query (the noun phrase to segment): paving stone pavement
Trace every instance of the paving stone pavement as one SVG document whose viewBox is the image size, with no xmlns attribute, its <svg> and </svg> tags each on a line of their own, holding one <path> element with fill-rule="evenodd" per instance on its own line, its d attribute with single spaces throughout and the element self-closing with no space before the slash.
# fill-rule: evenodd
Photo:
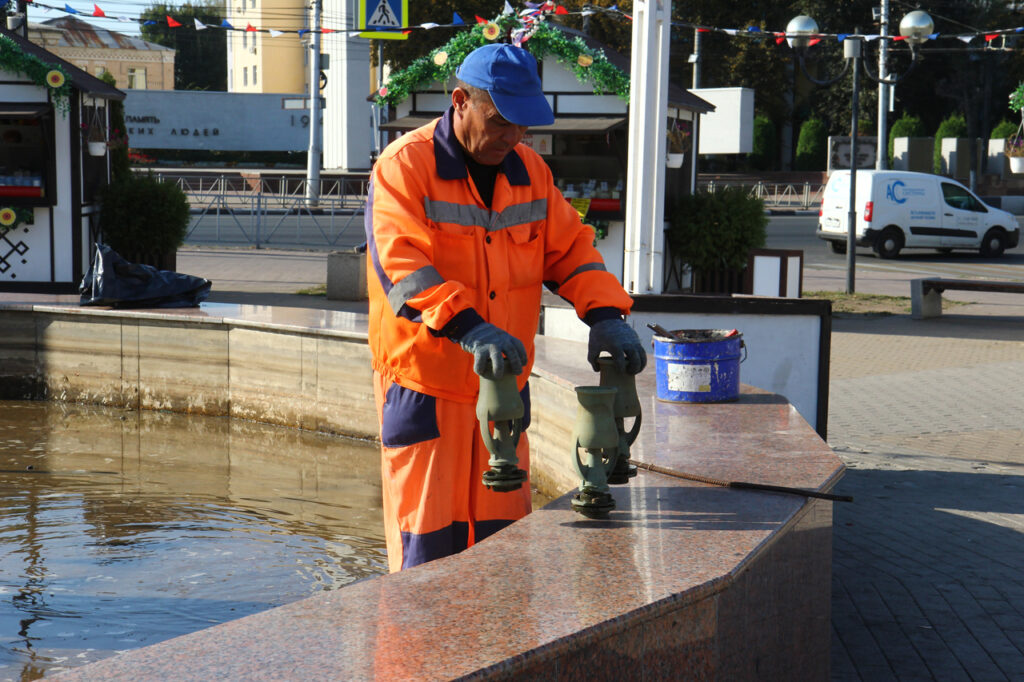
<svg viewBox="0 0 1024 682">
<path fill-rule="evenodd" d="M 959 306 L 939 320 L 912 320 L 908 316 L 836 318 L 833 324 L 828 441 L 849 467 L 836 491 L 854 496 L 853 504 L 834 504 L 832 679 L 838 681 L 913 680 L 1024 680 L 1024 448 L 1024 299 L 1015 318 L 1007 315 L 1007 302 L 1000 300 L 997 317 L 983 303 Z"/>
<path fill-rule="evenodd" d="M 835 503 L 832 622 L 832 679 L 836 681 L 1024 680 L 1024 434 L 1024 296 L 951 292 L 951 297 L 970 302 L 935 320 L 911 320 L 908 315 L 836 317 L 833 322 L 828 442 L 849 467 L 836 492 L 854 496 L 854 503 Z M 326 282 L 326 253 L 282 251 L 180 250 L 178 270 L 214 279 L 213 301 L 361 310 L 365 304 L 294 295 L 295 290 Z M 910 275 L 857 270 L 857 291 L 908 296 Z M 843 273 L 805 268 L 804 290 L 843 289 Z"/>
</svg>

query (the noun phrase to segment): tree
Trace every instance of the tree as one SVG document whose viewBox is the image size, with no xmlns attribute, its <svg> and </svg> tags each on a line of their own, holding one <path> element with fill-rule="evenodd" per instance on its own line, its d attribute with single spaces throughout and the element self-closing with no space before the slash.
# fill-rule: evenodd
<svg viewBox="0 0 1024 682">
<path fill-rule="evenodd" d="M 889 134 L 888 143 L 888 158 L 891 165 L 894 160 L 894 140 L 898 137 L 922 137 L 926 135 L 926 131 L 923 123 L 919 117 L 905 114 L 892 124 Z"/>
<path fill-rule="evenodd" d="M 754 168 L 758 170 L 772 170 L 776 168 L 777 160 L 777 133 L 775 125 L 771 119 L 763 115 L 757 115 L 754 119 L 752 152 L 749 159 Z"/>
<path fill-rule="evenodd" d="M 934 172 L 937 174 L 942 172 L 942 156 L 941 152 L 942 144 L 942 140 L 946 138 L 960 138 L 967 135 L 967 126 L 965 118 L 962 114 L 952 114 L 941 122 L 935 134 L 934 143 Z"/>
<path fill-rule="evenodd" d="M 227 89 L 227 62 L 226 31 L 220 29 L 196 31 L 192 28 L 196 19 L 205 24 L 219 26 L 223 18 L 223 9 L 212 0 L 195 5 L 188 3 L 177 7 L 161 3 L 150 6 L 143 11 L 141 32 L 143 39 L 172 48 L 176 51 L 175 64 L 175 89 L 186 90 L 208 90 L 223 91 Z M 172 28 L 167 26 L 166 18 L 170 14 L 184 26 Z M 147 19 L 156 23 L 147 25 Z"/>
<path fill-rule="evenodd" d="M 815 118 L 806 120 L 800 129 L 796 153 L 795 166 L 796 170 L 807 171 L 824 170 L 826 165 L 826 150 L 828 133 L 823 122 Z"/>
</svg>

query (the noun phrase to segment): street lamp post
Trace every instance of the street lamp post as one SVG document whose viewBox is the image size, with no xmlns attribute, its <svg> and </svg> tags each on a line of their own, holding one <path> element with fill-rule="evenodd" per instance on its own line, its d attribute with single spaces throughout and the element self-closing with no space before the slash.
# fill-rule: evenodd
<svg viewBox="0 0 1024 682">
<path fill-rule="evenodd" d="M 850 151 L 850 179 L 846 258 L 847 266 L 846 293 L 855 293 L 856 206 L 856 184 L 858 133 L 859 85 L 864 37 L 859 35 L 848 35 L 843 40 L 845 63 L 841 72 L 833 78 L 818 80 L 806 70 L 805 57 L 811 41 L 820 32 L 817 23 L 810 16 L 800 15 L 789 21 L 786 30 L 787 42 L 797 53 L 801 69 L 807 78 L 817 85 L 830 85 L 843 77 L 853 64 L 852 82 Z M 907 76 L 919 62 L 918 46 L 927 40 L 933 32 L 934 25 L 929 15 L 922 11 L 916 10 L 907 14 L 900 23 L 900 32 L 910 47 L 912 58 L 911 64 L 901 76 L 890 78 L 881 78 L 871 73 L 865 62 L 865 70 L 868 77 L 880 84 L 893 85 Z"/>
</svg>

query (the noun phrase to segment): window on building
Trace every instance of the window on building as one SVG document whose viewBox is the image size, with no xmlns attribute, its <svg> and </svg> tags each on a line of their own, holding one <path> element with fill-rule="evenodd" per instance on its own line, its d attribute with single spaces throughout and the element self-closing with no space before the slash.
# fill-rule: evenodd
<svg viewBox="0 0 1024 682">
<path fill-rule="evenodd" d="M 54 162 L 54 129 L 52 108 L 48 105 L 34 104 L 0 104 L 0 201 L 6 206 L 35 206 L 54 205 L 56 194 L 50 190 L 55 187 Z"/>
<path fill-rule="evenodd" d="M 128 72 L 127 87 L 130 89 L 146 89 L 146 68 L 128 68 Z"/>
<path fill-rule="evenodd" d="M 248 46 L 248 36 L 247 32 L 243 32 L 242 35 L 242 47 L 245 48 Z"/>
<path fill-rule="evenodd" d="M 255 64 L 252 68 L 253 85 L 256 86 L 257 84 L 257 67 Z"/>
<path fill-rule="evenodd" d="M 249 3 L 250 8 L 255 8 L 255 0 L 250 0 L 250 5 Z"/>
<path fill-rule="evenodd" d="M 243 72 L 243 86 L 248 86 L 248 67 L 243 67 L 242 74 Z"/>
<path fill-rule="evenodd" d="M 102 75 L 106 69 L 102 66 L 95 67 L 94 74 L 97 78 L 98 78 L 102 76 Z"/>
</svg>

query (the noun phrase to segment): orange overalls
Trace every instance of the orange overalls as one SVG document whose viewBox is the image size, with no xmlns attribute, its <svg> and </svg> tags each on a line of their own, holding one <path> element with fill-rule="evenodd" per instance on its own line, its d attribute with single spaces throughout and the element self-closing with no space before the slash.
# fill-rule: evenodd
<svg viewBox="0 0 1024 682">
<path fill-rule="evenodd" d="M 472 368 L 474 358 L 454 341 L 482 318 L 523 341 L 529 358 L 517 382 L 528 410 L 528 385 L 544 285 L 575 305 L 577 315 L 591 323 L 610 310 L 614 315 L 627 314 L 633 302 L 614 275 L 607 272 L 593 243 L 594 234 L 554 186 L 549 166 L 534 152 L 521 144 L 505 158 L 496 180 L 490 209 L 485 206 L 469 177 L 448 111 L 443 117 L 400 138 L 385 149 L 372 171 L 366 214 L 369 303 L 369 337 L 381 430 L 385 528 L 390 568 L 394 571 L 460 551 L 530 512 L 530 488 L 504 493 L 490 491 L 479 478 L 489 465 L 474 412 L 479 380 Z M 520 467 L 529 471 L 526 433 L 518 448 Z"/>
</svg>

